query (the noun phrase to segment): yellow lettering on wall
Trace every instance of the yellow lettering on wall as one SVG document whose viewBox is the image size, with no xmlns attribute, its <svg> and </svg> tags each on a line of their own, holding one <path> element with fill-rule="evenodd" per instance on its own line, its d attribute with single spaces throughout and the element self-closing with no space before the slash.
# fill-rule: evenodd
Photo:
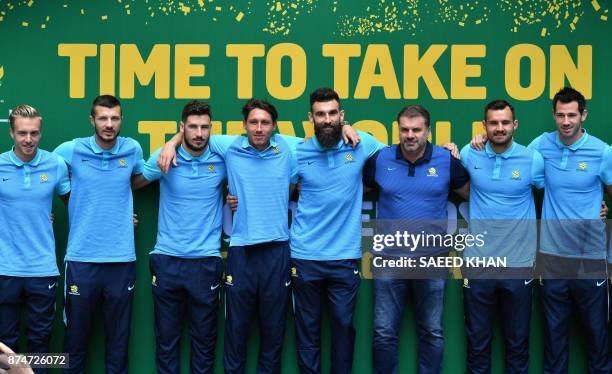
<svg viewBox="0 0 612 374">
<path fill-rule="evenodd" d="M 220 121 L 211 121 L 212 126 L 211 129 L 211 135 L 221 135 L 222 133 L 222 122 Z"/>
<path fill-rule="evenodd" d="M 263 57 L 265 54 L 265 48 L 263 44 L 228 44 L 226 47 L 226 57 L 237 57 L 237 74 L 236 78 L 237 82 L 237 98 L 242 99 L 247 99 L 252 97 L 253 87 L 253 59 L 256 57 Z"/>
<path fill-rule="evenodd" d="M 304 133 L 304 139 L 310 138 L 310 137 L 314 136 L 314 126 L 312 122 L 308 121 L 304 121 L 302 122 Z"/>
<path fill-rule="evenodd" d="M 100 44 L 100 89 L 99 91 L 100 95 L 115 95 L 115 44 Z"/>
<path fill-rule="evenodd" d="M 436 121 L 434 126 L 435 132 L 435 145 L 443 145 L 451 142 L 451 122 L 447 121 Z"/>
<path fill-rule="evenodd" d="M 226 124 L 226 129 L 225 134 L 230 135 L 238 135 L 245 134 L 246 132 L 243 126 L 243 121 L 228 121 Z"/>
<path fill-rule="evenodd" d="M 277 121 L 278 131 L 281 134 L 292 136 L 296 136 L 292 121 Z"/>
<path fill-rule="evenodd" d="M 371 44 L 366 50 L 362 66 L 355 90 L 354 99 L 369 99 L 372 87 L 382 87 L 386 99 L 397 99 L 401 98 L 400 92 L 388 45 L 384 44 Z M 380 73 L 376 72 L 378 66 Z"/>
<path fill-rule="evenodd" d="M 467 58 L 486 57 L 486 46 L 481 44 L 476 45 L 452 45 L 451 50 L 451 99 L 486 99 L 486 87 L 478 86 L 467 86 L 467 78 L 481 77 L 481 65 L 467 64 Z"/>
<path fill-rule="evenodd" d="M 472 138 L 476 136 L 477 135 L 484 134 L 482 135 L 486 134 L 486 131 L 483 125 L 482 121 L 473 121 L 472 124 Z"/>
<path fill-rule="evenodd" d="M 146 61 L 143 60 L 136 44 L 121 44 L 120 49 L 120 98 L 134 98 L 134 77 L 136 77 L 141 85 L 147 86 L 155 76 L 155 98 L 160 99 L 165 99 L 169 98 L 170 86 L 170 45 L 166 44 L 156 44 L 152 49 Z"/>
<path fill-rule="evenodd" d="M 447 45 L 437 45 L 435 44 L 430 46 L 419 59 L 419 45 L 404 45 L 404 70 L 403 97 L 406 99 L 417 99 L 419 96 L 419 79 L 422 78 L 430 93 L 432 98 L 437 99 L 448 99 L 448 96 L 434 68 L 434 65 L 447 48 Z"/>
<path fill-rule="evenodd" d="M 370 133 L 373 136 L 379 141 L 384 144 L 388 144 L 388 133 L 386 127 L 381 123 L 377 121 L 373 120 L 362 120 L 358 121 L 352 125 L 354 129 Z"/>
<path fill-rule="evenodd" d="M 508 95 L 517 100 L 532 100 L 538 98 L 543 93 L 545 86 L 546 69 L 544 52 L 537 46 L 532 44 L 518 44 L 509 49 L 506 55 L 505 62 L 505 85 Z M 526 87 L 521 86 L 521 60 L 527 57 L 530 61 L 530 84 Z"/>
<path fill-rule="evenodd" d="M 592 45 L 578 45 L 577 62 L 575 64 L 565 45 L 552 45 L 550 48 L 550 82 L 549 86 L 550 90 L 549 94 L 551 99 L 562 88 L 566 85 L 565 79 L 566 77 L 569 85 L 582 93 L 587 100 L 592 98 Z"/>
<path fill-rule="evenodd" d="M 392 135 L 391 144 L 398 144 L 399 142 L 399 130 L 398 123 L 397 121 L 393 121 L 391 125 L 392 131 Z"/>
<path fill-rule="evenodd" d="M 83 98 L 85 95 L 85 61 L 86 57 L 92 57 L 97 55 L 97 46 L 94 44 L 58 44 L 58 56 L 69 58 L 69 98 Z"/>
<path fill-rule="evenodd" d="M 333 69 L 334 89 L 342 100 L 349 97 L 349 76 L 350 66 L 349 62 L 351 57 L 359 57 L 361 54 L 361 46 L 358 44 L 323 44 L 322 49 L 322 55 L 325 57 L 333 57 Z"/>
<path fill-rule="evenodd" d="M 190 64 L 191 57 L 208 57 L 210 52 L 210 48 L 208 44 L 177 44 L 175 47 L 175 75 L 174 96 L 178 99 L 206 99 L 210 98 L 210 86 L 190 86 L 190 77 L 203 77 L 205 74 L 205 66 L 202 64 Z"/>
<path fill-rule="evenodd" d="M 149 154 L 151 154 L 156 150 L 164 145 L 166 141 L 166 135 L 171 134 L 175 134 L 177 131 L 177 123 L 174 121 L 138 121 L 138 132 L 141 134 L 149 134 L 150 143 L 149 150 Z"/>
<path fill-rule="evenodd" d="M 280 43 L 272 47 L 269 51 L 266 58 L 266 87 L 271 96 L 278 99 L 287 100 L 291 100 L 301 96 L 306 87 L 307 69 L 306 55 L 304 50 L 299 45 L 291 43 Z M 288 86 L 282 85 L 282 74 L 281 63 L 284 58 L 289 58 L 290 62 L 291 79 Z"/>
</svg>

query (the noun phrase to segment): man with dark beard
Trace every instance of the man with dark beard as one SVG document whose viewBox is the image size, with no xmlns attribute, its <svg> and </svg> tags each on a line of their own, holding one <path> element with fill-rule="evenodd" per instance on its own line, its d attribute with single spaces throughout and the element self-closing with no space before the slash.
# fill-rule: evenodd
<svg viewBox="0 0 612 374">
<path fill-rule="evenodd" d="M 114 373 L 128 373 L 128 346 L 132 303 L 136 276 L 132 193 L 130 184 L 132 175 L 141 174 L 144 162 L 140 145 L 135 140 L 119 136 L 122 120 L 122 111 L 119 100 L 109 94 L 96 97 L 92 104 L 90 120 L 96 135 L 66 142 L 57 147 L 54 152 L 66 161 L 71 173 L 71 192 L 68 205 L 70 229 L 65 260 L 65 317 L 66 331 L 64 341 L 64 351 L 70 354 L 70 368 L 64 371 L 68 373 L 81 373 L 85 371 L 86 357 L 93 319 L 98 305 L 102 305 L 106 335 L 106 371 Z"/>
<path fill-rule="evenodd" d="M 372 155 L 385 146 L 366 133 L 359 132 L 362 142 L 353 149 L 341 140 L 341 130 L 344 120 L 344 112 L 341 108 L 338 94 L 329 88 L 320 88 L 311 93 L 309 119 L 314 125 L 316 136 L 297 145 L 298 177 L 301 187 L 297 210 L 291 229 L 290 241 L 291 249 L 294 304 L 298 355 L 298 364 L 302 373 L 321 373 L 320 338 L 323 298 L 328 300 L 332 323 L 332 354 L 331 373 L 351 373 L 355 332 L 353 325 L 353 317 L 358 287 L 360 282 L 357 260 L 361 258 L 362 167 Z"/>
<path fill-rule="evenodd" d="M 156 163 L 162 148 L 153 153 L 145 165 L 143 174 L 134 178 L 133 187 L 139 188 L 156 180 L 160 180 L 160 194 L 157 242 L 150 255 L 157 347 L 156 362 L 159 373 L 180 373 L 180 342 L 183 320 L 188 317 L 191 348 L 190 373 L 213 373 L 217 330 L 217 315 L 222 267 L 220 250 L 222 222 L 222 195 L 226 172 L 223 158 L 209 149 L 209 141 L 212 125 L 209 104 L 198 101 L 192 101 L 185 105 L 182 112 L 180 127 L 183 139 L 177 153 L 177 165 L 164 175 Z"/>
</svg>

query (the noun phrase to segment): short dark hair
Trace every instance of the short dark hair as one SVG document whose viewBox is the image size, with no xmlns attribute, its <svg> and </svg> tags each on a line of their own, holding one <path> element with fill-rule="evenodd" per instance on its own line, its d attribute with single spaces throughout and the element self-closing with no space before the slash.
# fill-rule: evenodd
<svg viewBox="0 0 612 374">
<path fill-rule="evenodd" d="M 425 121 L 425 124 L 428 128 L 430 125 L 430 115 L 428 111 L 423 107 L 419 105 L 409 105 L 401 109 L 397 116 L 398 125 L 401 117 L 406 117 L 410 118 L 423 117 Z"/>
<path fill-rule="evenodd" d="M 115 97 L 111 95 L 103 95 L 96 97 L 92 103 L 91 110 L 91 116 L 94 117 L 95 115 L 95 108 L 96 106 L 100 106 L 108 108 L 113 108 L 119 106 L 121 111 L 121 105 L 119 100 Z"/>
<path fill-rule="evenodd" d="M 557 103 L 560 102 L 565 104 L 574 101 L 578 102 L 578 108 L 581 115 L 586 107 L 586 101 L 583 95 L 578 91 L 570 87 L 564 87 L 556 93 L 553 98 L 552 107 L 555 112 Z"/>
<path fill-rule="evenodd" d="M 490 102 L 485 106 L 484 113 L 484 119 L 486 122 L 487 118 L 487 112 L 490 110 L 502 110 L 506 108 L 506 107 L 510 108 L 512 115 L 512 119 L 515 120 L 515 110 L 513 106 L 507 101 L 502 99 L 497 99 Z"/>
<path fill-rule="evenodd" d="M 261 99 L 251 99 L 245 103 L 245 104 L 242 108 L 242 112 L 245 123 L 250 112 L 255 109 L 260 109 L 266 111 L 272 118 L 273 123 L 277 123 L 278 114 L 277 110 L 272 104 L 265 100 Z"/>
<path fill-rule="evenodd" d="M 313 91 L 310 95 L 310 106 L 311 110 L 314 103 L 317 102 L 326 102 L 336 100 L 340 107 L 340 102 L 339 95 L 332 89 L 328 87 L 321 87 L 323 88 L 318 88 Z"/>
<path fill-rule="evenodd" d="M 192 100 L 183 107 L 181 118 L 181 122 L 185 123 L 190 115 L 207 115 L 212 118 L 211 113 L 210 105 L 206 102 L 196 100 Z"/>
</svg>

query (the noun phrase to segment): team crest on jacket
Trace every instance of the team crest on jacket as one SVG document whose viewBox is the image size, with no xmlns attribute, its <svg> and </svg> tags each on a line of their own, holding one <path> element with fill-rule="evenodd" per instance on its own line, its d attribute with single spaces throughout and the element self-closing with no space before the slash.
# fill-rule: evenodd
<svg viewBox="0 0 612 374">
<path fill-rule="evenodd" d="M 513 170 L 512 173 L 512 179 L 520 179 L 520 172 L 517 168 L 517 170 Z"/>
<path fill-rule="evenodd" d="M 48 175 L 46 174 L 41 174 L 40 177 L 40 183 L 44 183 L 48 182 Z"/>
<path fill-rule="evenodd" d="M 229 286 L 233 286 L 233 277 L 230 275 L 226 275 L 225 280 L 225 284 Z"/>
<path fill-rule="evenodd" d="M 80 295 L 78 286 L 73 284 L 69 288 L 69 293 L 70 295 L 74 295 L 76 296 Z"/>
<path fill-rule="evenodd" d="M 127 167 L 127 163 L 125 159 L 120 159 L 119 162 L 119 166 L 120 168 L 124 168 Z"/>
<path fill-rule="evenodd" d="M 279 148 L 275 146 L 271 148 L 273 149 L 272 150 L 274 154 L 279 154 L 280 152 Z"/>
<path fill-rule="evenodd" d="M 209 172 L 214 172 L 215 170 L 215 166 L 213 164 L 209 164 L 207 168 Z"/>
<path fill-rule="evenodd" d="M 578 165 L 578 169 L 582 171 L 586 171 L 588 166 L 586 162 L 580 162 Z"/>
<path fill-rule="evenodd" d="M 436 177 L 438 176 L 437 171 L 434 167 L 432 167 L 428 169 L 428 173 L 427 176 L 432 177 Z"/>
<path fill-rule="evenodd" d="M 353 157 L 352 153 L 347 153 L 345 156 L 346 163 L 354 162 L 353 161 Z"/>
</svg>

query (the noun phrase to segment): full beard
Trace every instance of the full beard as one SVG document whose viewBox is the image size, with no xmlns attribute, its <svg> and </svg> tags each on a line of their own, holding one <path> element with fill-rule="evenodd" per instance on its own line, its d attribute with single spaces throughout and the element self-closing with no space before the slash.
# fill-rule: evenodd
<svg viewBox="0 0 612 374">
<path fill-rule="evenodd" d="M 336 146 L 340 140 L 341 136 L 341 128 L 340 124 L 334 124 L 336 125 L 331 125 L 315 126 L 315 135 L 320 145 L 324 148 L 330 148 Z M 323 130 L 327 128 L 332 128 L 334 131 L 328 132 Z"/>
</svg>

